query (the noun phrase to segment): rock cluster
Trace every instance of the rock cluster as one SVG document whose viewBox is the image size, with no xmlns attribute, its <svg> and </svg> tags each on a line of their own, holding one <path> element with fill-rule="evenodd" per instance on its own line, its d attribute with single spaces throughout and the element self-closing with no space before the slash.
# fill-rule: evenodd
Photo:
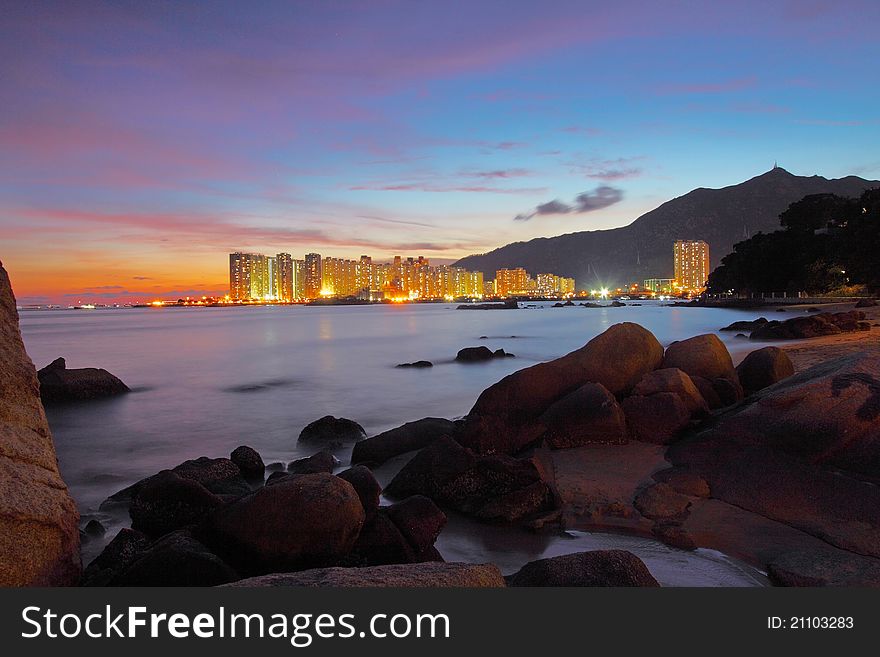
<svg viewBox="0 0 880 657">
<path fill-rule="evenodd" d="M 832 313 L 821 313 L 804 317 L 797 317 L 783 321 L 771 321 L 753 330 L 750 336 L 750 340 L 781 340 L 810 338 L 849 332 L 870 330 L 870 323 L 865 321 L 865 312 L 856 310 L 846 312 Z"/>
<path fill-rule="evenodd" d="M 484 346 L 478 346 L 476 347 L 467 347 L 458 351 L 455 360 L 459 362 L 465 362 L 470 363 L 491 360 L 497 358 L 505 358 L 514 357 L 514 354 L 508 353 L 503 349 L 500 348 L 493 351 Z"/>
</svg>

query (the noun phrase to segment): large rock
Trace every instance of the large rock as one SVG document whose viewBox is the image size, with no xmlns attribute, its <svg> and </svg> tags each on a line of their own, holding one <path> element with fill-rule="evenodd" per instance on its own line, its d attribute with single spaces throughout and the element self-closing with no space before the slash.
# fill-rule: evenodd
<svg viewBox="0 0 880 657">
<path fill-rule="evenodd" d="M 430 498 L 420 495 L 410 497 L 387 508 L 386 512 L 388 517 L 395 525 L 410 545 L 416 554 L 425 554 L 434 544 L 437 538 L 447 522 L 447 517 Z"/>
<path fill-rule="evenodd" d="M 639 441 L 662 445 L 669 444 L 689 426 L 691 421 L 691 412 L 679 395 L 671 392 L 659 392 L 651 395 L 633 395 L 624 399 L 621 405 L 626 419 L 626 425 L 632 438 Z"/>
<path fill-rule="evenodd" d="M 408 423 L 377 435 L 358 442 L 354 446 L 351 459 L 353 464 L 366 463 L 377 466 L 398 455 L 421 449 L 429 445 L 442 436 L 452 436 L 455 432 L 455 423 L 446 419 L 430 417 Z"/>
<path fill-rule="evenodd" d="M 769 346 L 749 353 L 736 368 L 740 383 L 746 392 L 751 393 L 765 388 L 794 374 L 794 365 L 785 351 L 777 347 Z"/>
<path fill-rule="evenodd" d="M 260 490 L 218 510 L 207 519 L 205 529 L 209 537 L 209 545 L 229 558 L 233 566 L 248 572 L 268 572 L 282 570 L 295 570 L 337 563 L 352 550 L 365 519 L 363 507 L 355 489 L 346 481 L 325 472 L 292 477 Z"/>
<path fill-rule="evenodd" d="M 848 312 L 834 313 L 824 313 L 803 317 L 796 317 L 782 322 L 778 321 L 772 321 L 754 330 L 750 335 L 751 340 L 803 339 L 849 332 L 870 330 L 870 324 L 865 321 L 865 312 L 853 310 Z"/>
<path fill-rule="evenodd" d="M 106 370 L 98 368 L 89 368 L 67 369 L 65 358 L 58 358 L 43 369 L 39 370 L 38 375 L 40 386 L 40 394 L 44 404 L 78 401 L 84 401 L 112 396 L 130 392 L 129 388 L 117 377 Z"/>
<path fill-rule="evenodd" d="M 493 564 L 438 563 L 427 563 L 377 566 L 360 568 L 323 568 L 294 573 L 279 573 L 241 580 L 229 585 L 235 587 L 262 587 L 273 586 L 358 588 L 363 587 L 395 587 L 428 588 L 450 587 L 465 588 L 505 587 L 505 582 L 498 567 Z"/>
<path fill-rule="evenodd" d="M 101 553 L 88 565 L 83 574 L 80 584 L 84 586 L 108 586 L 121 572 L 127 568 L 144 553 L 150 544 L 150 539 L 143 533 L 133 529 L 123 528 L 105 547 Z"/>
<path fill-rule="evenodd" d="M 711 381 L 718 378 L 736 380 L 736 374 L 730 354 L 721 340 L 715 334 L 703 334 L 685 340 L 674 342 L 667 347 L 663 362 L 663 368 L 677 368 L 692 377 L 697 376 L 702 377 Z"/>
<path fill-rule="evenodd" d="M 364 466 L 355 466 L 345 471 L 341 472 L 338 476 L 351 484 L 357 493 L 365 512 L 365 518 L 369 520 L 376 515 L 380 502 L 381 486 L 371 471 Z"/>
<path fill-rule="evenodd" d="M 475 347 L 465 347 L 458 351 L 455 360 L 461 362 L 479 362 L 493 359 L 495 356 L 493 352 L 486 346 L 479 346 Z"/>
<path fill-rule="evenodd" d="M 647 396 L 659 393 L 673 393 L 679 396 L 693 417 L 702 417 L 708 414 L 709 408 L 707 401 L 693 382 L 689 375 L 677 368 L 664 368 L 647 373 L 634 388 L 633 394 Z"/>
<path fill-rule="evenodd" d="M 413 495 L 425 495 L 441 505 L 446 505 L 462 512 L 485 519 L 512 521 L 553 508 L 555 500 L 550 487 L 533 461 L 501 455 L 478 455 L 449 438 L 442 438 L 420 452 L 407 463 L 387 486 L 385 492 L 390 497 L 401 498 Z"/>
<path fill-rule="evenodd" d="M 697 388 L 711 410 L 719 409 L 725 406 L 710 380 L 697 376 L 690 376 L 695 387 Z"/>
<path fill-rule="evenodd" d="M 223 501 L 197 481 L 181 477 L 173 471 L 167 469 L 152 477 L 136 490 L 131 499 L 129 510 L 133 528 L 152 536 L 159 536 L 201 521 L 205 514 L 223 505 Z"/>
<path fill-rule="evenodd" d="M 641 560 L 630 552 L 622 550 L 601 550 L 576 553 L 538 560 L 528 563 L 517 572 L 507 578 L 508 585 L 516 587 L 553 587 L 557 586 L 576 587 L 659 587 L 658 583 Z"/>
<path fill-rule="evenodd" d="M 186 531 L 176 531 L 160 539 L 141 552 L 136 559 L 111 580 L 108 584 L 118 586 L 212 586 L 234 582 L 240 578 L 236 571 Z"/>
<path fill-rule="evenodd" d="M 287 467 L 288 473 L 294 474 L 332 473 L 339 461 L 336 458 L 330 451 L 323 450 L 310 456 L 290 462 Z"/>
<path fill-rule="evenodd" d="M 36 371 L 25 350 L 21 337 L 15 300 L 6 271 L 0 263 L 0 586 L 61 586 L 75 584 L 81 575 L 79 547 L 79 515 L 59 471 L 53 442 L 41 401 Z"/>
<path fill-rule="evenodd" d="M 483 391 L 466 419 L 459 440 L 462 444 L 480 453 L 515 453 L 538 440 L 546 428 L 537 420 L 553 403 L 589 382 L 599 383 L 614 395 L 621 395 L 629 392 L 646 373 L 657 368 L 663 359 L 663 347 L 649 331 L 634 323 L 620 323 L 613 326 L 591 340 L 583 347 L 558 359 L 517 371 Z"/>
<path fill-rule="evenodd" d="M 366 437 L 366 433 L 361 425 L 354 421 L 346 418 L 337 418 L 333 416 L 327 415 L 307 425 L 300 433 L 298 439 L 299 443 L 315 444 L 331 450 L 339 449 L 348 443 L 354 443 Z"/>
<path fill-rule="evenodd" d="M 625 443 L 627 439 L 626 423 L 623 412 L 615 397 L 599 383 L 587 383 L 551 405 L 537 421 L 547 429 L 540 437 L 553 449 L 577 447 L 593 443 Z"/>
</svg>

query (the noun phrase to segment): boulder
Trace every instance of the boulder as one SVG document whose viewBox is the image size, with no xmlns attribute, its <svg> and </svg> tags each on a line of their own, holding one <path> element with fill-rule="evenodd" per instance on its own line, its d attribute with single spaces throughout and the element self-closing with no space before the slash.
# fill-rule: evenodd
<svg viewBox="0 0 880 657">
<path fill-rule="evenodd" d="M 58 358 L 37 373 L 40 385 L 40 394 L 44 404 L 51 404 L 64 402 L 83 401 L 102 398 L 130 392 L 129 388 L 118 378 L 104 369 L 92 368 L 66 369 L 66 362 L 64 358 Z"/>
<path fill-rule="evenodd" d="M 103 550 L 88 566 L 84 571 L 80 585 L 85 586 L 107 586 L 124 570 L 136 560 L 150 545 L 150 540 L 144 533 L 124 527 L 107 545 Z"/>
<path fill-rule="evenodd" d="M 533 461 L 501 455 L 478 455 L 449 438 L 442 438 L 418 453 L 404 466 L 386 487 L 385 494 L 398 499 L 413 495 L 425 495 L 438 503 L 481 518 L 512 521 L 553 508 L 555 500 L 550 487 L 542 478 L 540 470 Z"/>
<path fill-rule="evenodd" d="M 722 407 L 730 406 L 740 401 L 744 398 L 744 390 L 739 382 L 730 378 L 720 377 L 711 381 L 712 387 L 720 400 Z"/>
<path fill-rule="evenodd" d="M 686 514 L 691 503 L 689 497 L 676 491 L 669 485 L 665 483 L 657 483 L 641 491 L 634 499 L 634 506 L 644 517 L 656 520 L 667 520 L 681 518 Z"/>
<path fill-rule="evenodd" d="M 553 403 L 589 382 L 599 383 L 615 396 L 628 393 L 646 373 L 657 368 L 663 357 L 663 348 L 650 332 L 638 325 L 626 322 L 614 325 L 579 349 L 561 358 L 517 371 L 483 391 L 467 417 L 458 438 L 461 443 L 479 453 L 515 453 L 537 441 L 545 429 L 537 420 Z"/>
<path fill-rule="evenodd" d="M 377 512 L 380 502 L 381 487 L 372 472 L 368 468 L 359 465 L 351 468 L 340 473 L 338 477 L 350 483 L 356 491 L 364 510 L 366 520 L 372 519 Z"/>
<path fill-rule="evenodd" d="M 722 378 L 736 381 L 736 374 L 730 354 L 722 341 L 715 334 L 703 334 L 685 340 L 674 342 L 667 347 L 663 362 L 663 368 L 678 368 L 692 377 L 699 376 L 711 380 Z"/>
<path fill-rule="evenodd" d="M 346 481 L 325 472 L 292 477 L 261 489 L 216 511 L 207 518 L 204 528 L 208 544 L 235 567 L 251 573 L 291 570 L 334 564 L 350 553 L 364 523 L 364 509 L 354 487 Z"/>
<path fill-rule="evenodd" d="M 230 454 L 230 459 L 239 469 L 242 476 L 249 481 L 257 481 L 262 482 L 265 474 L 265 465 L 261 456 L 256 450 L 248 446 L 239 446 Z"/>
<path fill-rule="evenodd" d="M 172 471 L 182 478 L 199 483 L 212 493 L 219 495 L 239 496 L 249 493 L 251 489 L 249 485 L 242 475 L 240 468 L 231 459 L 200 457 L 196 459 L 188 460 L 174 467 Z"/>
<path fill-rule="evenodd" d="M 476 347 L 468 347 L 460 349 L 455 358 L 456 361 L 463 362 L 477 362 L 490 360 L 496 357 L 494 353 L 487 347 L 483 346 Z"/>
<path fill-rule="evenodd" d="M 785 351 L 777 347 L 769 346 L 752 352 L 746 356 L 736 369 L 741 384 L 746 392 L 751 393 L 765 388 L 794 374 L 794 365 Z"/>
<path fill-rule="evenodd" d="M 709 405 L 689 376 L 681 370 L 676 368 L 664 368 L 647 373 L 640 381 L 633 390 L 633 395 L 647 396 L 664 392 L 673 393 L 679 396 L 689 411 L 692 417 L 705 417 L 709 411 Z"/>
<path fill-rule="evenodd" d="M 821 313 L 805 317 L 797 317 L 782 321 L 772 321 L 751 332 L 750 339 L 757 340 L 803 339 L 856 331 L 870 330 L 870 326 L 865 322 L 865 315 L 863 311 L 853 310 L 848 312 L 832 313 Z"/>
<path fill-rule="evenodd" d="M 414 563 L 433 560 L 416 553 L 410 544 L 387 514 L 387 507 L 382 507 L 372 518 L 366 521 L 351 551 L 344 561 L 345 566 L 370 566 L 403 563 Z"/>
<path fill-rule="evenodd" d="M 338 459 L 330 452 L 325 449 L 311 456 L 292 461 L 288 464 L 287 468 L 288 474 L 303 474 L 326 473 L 331 473 L 339 463 Z"/>
<path fill-rule="evenodd" d="M 172 587 L 191 586 L 214 586 L 236 581 L 241 577 L 224 561 L 186 531 L 176 531 L 161 538 L 138 554 L 135 559 L 107 584 L 117 586 L 168 586 Z"/>
<path fill-rule="evenodd" d="M 592 443 L 625 443 L 627 439 L 627 430 L 623 411 L 614 396 L 603 385 L 596 383 L 587 383 L 552 404 L 540 417 L 538 422 L 547 428 L 541 437 L 550 447 L 556 449 L 577 447 Z"/>
<path fill-rule="evenodd" d="M 327 415 L 311 423 L 304 428 L 299 435 L 298 442 L 321 445 L 328 449 L 338 449 L 347 443 L 353 443 L 365 438 L 366 434 L 362 426 L 352 420 L 344 418 L 337 418 L 333 416 Z"/>
<path fill-rule="evenodd" d="M 711 381 L 702 377 L 696 376 L 690 376 L 691 380 L 702 396 L 711 410 L 722 408 L 724 405 L 714 388 Z"/>
<path fill-rule="evenodd" d="M 43 410 L 36 371 L 25 350 L 20 333 L 16 303 L 6 271 L 0 263 L 0 586 L 62 586 L 75 584 L 81 575 L 79 516 L 77 509 L 59 472 L 52 436 Z"/>
<path fill-rule="evenodd" d="M 668 444 L 674 440 L 691 424 L 691 413 L 680 396 L 670 392 L 660 392 L 646 396 L 635 395 L 625 398 L 621 404 L 629 434 L 635 440 L 662 445 Z"/>
<path fill-rule="evenodd" d="M 238 581 L 227 586 L 240 587 L 265 587 L 269 586 L 358 588 L 367 587 L 430 588 L 456 587 L 467 588 L 504 587 L 505 582 L 498 567 L 493 564 L 438 563 L 428 563 L 388 565 L 359 568 L 322 568 L 293 573 L 272 574 Z"/>
<path fill-rule="evenodd" d="M 506 578 L 509 586 L 518 587 L 649 587 L 659 587 L 658 583 L 641 560 L 630 552 L 622 550 L 598 550 L 565 555 L 533 561 L 525 565 L 516 573 Z"/>
<path fill-rule="evenodd" d="M 455 433 L 456 427 L 455 423 L 449 420 L 429 417 L 406 424 L 358 442 L 354 446 L 351 459 L 352 463 L 367 463 L 377 466 L 398 455 L 424 448 L 443 436 L 451 436 Z"/>
<path fill-rule="evenodd" d="M 407 541 L 415 554 L 420 555 L 424 554 L 432 548 L 440 533 L 447 523 L 447 517 L 431 499 L 421 495 L 414 495 L 385 509 L 387 517 L 391 520 Z"/>
<path fill-rule="evenodd" d="M 132 497 L 129 508 L 133 528 L 152 536 L 160 536 L 200 521 L 204 515 L 223 504 L 222 500 L 196 481 L 184 478 L 169 469 L 152 477 L 139 487 Z"/>
</svg>

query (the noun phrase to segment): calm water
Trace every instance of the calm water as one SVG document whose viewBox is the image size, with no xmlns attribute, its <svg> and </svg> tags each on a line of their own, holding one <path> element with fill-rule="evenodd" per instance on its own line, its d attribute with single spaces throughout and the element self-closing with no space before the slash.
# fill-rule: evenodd
<svg viewBox="0 0 880 657">
<path fill-rule="evenodd" d="M 754 317 L 754 313 L 730 310 L 662 307 L 645 302 L 644 306 L 600 309 L 528 307 L 517 311 L 456 311 L 454 304 L 298 307 L 188 308 L 21 312 L 21 326 L 27 349 L 38 368 L 63 355 L 70 367 L 102 367 L 116 374 L 134 390 L 133 394 L 94 403 L 50 409 L 48 413 L 63 474 L 84 516 L 89 517 L 109 494 L 159 470 L 199 456 L 225 456 L 238 445 L 248 444 L 260 451 L 266 462 L 286 461 L 313 453 L 297 449 L 298 432 L 309 422 L 328 413 L 361 422 L 369 435 L 425 416 L 458 417 L 466 414 L 481 390 L 514 370 L 566 354 L 618 321 L 635 321 L 652 331 L 662 343 L 718 329 L 735 320 Z M 516 353 L 516 358 L 462 365 L 452 360 L 460 347 L 483 345 Z M 459 543 L 444 546 L 448 553 L 492 553 L 469 544 L 461 531 Z M 746 351 L 756 346 L 727 334 L 720 334 L 734 353 Z M 436 365 L 430 369 L 398 369 L 396 363 L 427 359 Z M 124 521 L 96 515 L 113 525 Z"/>
</svg>

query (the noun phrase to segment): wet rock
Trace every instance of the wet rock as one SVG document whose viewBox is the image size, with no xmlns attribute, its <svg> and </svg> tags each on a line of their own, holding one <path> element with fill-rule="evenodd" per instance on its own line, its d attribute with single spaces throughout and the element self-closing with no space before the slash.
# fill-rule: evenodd
<svg viewBox="0 0 880 657">
<path fill-rule="evenodd" d="M 634 498 L 634 506 L 645 517 L 657 520 L 666 520 L 680 518 L 686 514 L 691 502 L 687 496 L 677 492 L 666 483 L 658 483 L 645 489 Z"/>
<path fill-rule="evenodd" d="M 109 585 L 122 586 L 214 586 L 236 581 L 241 577 L 224 561 L 186 531 L 177 531 L 163 537 L 142 551 L 135 560 L 110 581 Z"/>
<path fill-rule="evenodd" d="M 287 468 L 288 474 L 303 474 L 326 473 L 331 473 L 339 463 L 338 459 L 330 452 L 325 449 L 308 457 L 292 461 L 288 464 Z"/>
<path fill-rule="evenodd" d="M 494 352 L 487 347 L 482 346 L 476 347 L 467 347 L 460 350 L 457 354 L 455 360 L 461 362 L 478 362 L 490 360 L 496 358 L 504 358 L 506 355 L 502 348 Z"/>
<path fill-rule="evenodd" d="M 183 478 L 173 471 L 166 470 L 152 477 L 139 487 L 131 499 L 129 510 L 133 528 L 152 536 L 160 536 L 200 521 L 208 512 L 223 505 L 222 500 L 196 481 Z"/>
<path fill-rule="evenodd" d="M 366 434 L 362 426 L 352 420 L 344 418 L 337 418 L 333 416 L 327 415 L 311 423 L 304 428 L 299 435 L 298 442 L 321 445 L 328 449 L 338 449 L 347 443 L 353 443 L 365 438 Z"/>
<path fill-rule="evenodd" d="M 265 466 L 262 458 L 256 450 L 248 446 L 239 446 L 230 454 L 230 459 L 239 469 L 242 476 L 249 481 L 263 481 L 265 473 Z"/>
<path fill-rule="evenodd" d="M 300 475 L 265 487 L 209 515 L 204 527 L 208 545 L 235 567 L 247 572 L 264 572 L 294 570 L 333 564 L 345 557 L 352 549 L 364 523 L 364 510 L 356 491 L 347 481 L 326 473 Z"/>
<path fill-rule="evenodd" d="M 584 587 L 659 587 L 658 583 L 641 560 L 630 552 L 622 550 L 601 550 L 571 554 L 533 561 L 525 565 L 516 573 L 507 578 L 508 586 L 521 587 L 573 586 Z"/>
<path fill-rule="evenodd" d="M 381 486 L 373 474 L 367 467 L 357 465 L 340 473 L 338 477 L 350 483 L 356 491 L 364 510 L 366 520 L 370 520 L 376 515 L 380 502 Z"/>
<path fill-rule="evenodd" d="M 863 311 L 854 310 L 849 312 L 833 313 L 821 313 L 805 317 L 796 317 L 781 322 L 777 321 L 770 322 L 751 333 L 750 340 L 769 340 L 802 339 L 842 333 L 869 330 L 870 326 L 865 321 L 865 315 Z"/>
<path fill-rule="evenodd" d="M 414 554 L 423 555 L 433 546 L 440 533 L 447 523 L 447 517 L 437 505 L 430 499 L 421 495 L 414 495 L 385 509 L 387 515 L 408 542 Z"/>
<path fill-rule="evenodd" d="M 66 362 L 64 358 L 59 358 L 37 372 L 40 384 L 40 395 L 44 404 L 92 400 L 130 392 L 129 388 L 121 380 L 104 369 L 92 368 L 66 369 Z"/>
<path fill-rule="evenodd" d="M 401 368 L 429 368 L 433 367 L 433 363 L 429 361 L 425 360 L 421 360 L 408 363 L 401 363 L 395 366 Z"/>
<path fill-rule="evenodd" d="M 627 429 L 623 411 L 614 396 L 599 383 L 587 383 L 551 405 L 538 420 L 547 430 L 540 436 L 550 447 L 557 449 L 581 446 L 592 443 L 625 443 L 627 439 Z"/>
<path fill-rule="evenodd" d="M 391 521 L 386 512 L 388 507 L 383 507 L 370 519 L 366 521 L 351 551 L 344 561 L 346 566 L 371 566 L 404 563 L 415 563 L 432 559 L 420 558 L 395 524 Z"/>
<path fill-rule="evenodd" d="M 635 395 L 625 398 L 621 404 L 629 434 L 634 440 L 662 445 L 672 443 L 691 423 L 691 413 L 680 396 L 670 392 L 661 392 L 645 396 Z"/>
<path fill-rule="evenodd" d="M 769 322 L 765 317 L 761 317 L 755 320 L 744 320 L 736 321 L 721 329 L 721 331 L 751 331 Z"/>
<path fill-rule="evenodd" d="M 201 457 L 196 459 L 188 460 L 174 467 L 172 471 L 180 477 L 202 484 L 206 489 L 217 495 L 240 496 L 249 493 L 251 489 L 247 482 L 242 475 L 240 468 L 230 459 Z"/>
<path fill-rule="evenodd" d="M 41 401 L 36 371 L 26 352 L 21 338 L 16 303 L 6 271 L 0 263 L 0 586 L 62 586 L 75 584 L 81 575 L 79 520 L 77 509 L 59 472 L 55 450 Z"/>
<path fill-rule="evenodd" d="M 385 492 L 389 497 L 402 498 L 412 495 L 425 495 L 438 503 L 481 518 L 512 521 L 553 508 L 554 500 L 550 487 L 542 478 L 538 467 L 530 460 L 514 458 L 502 455 L 481 456 L 463 447 L 450 438 L 442 438 L 423 450 L 407 463 L 387 486 Z"/>
<path fill-rule="evenodd" d="M 273 485 L 283 480 L 289 479 L 295 475 L 280 471 L 274 471 L 267 477 L 265 481 L 265 485 Z M 299 473 L 302 474 L 307 474 L 305 473 Z"/>
<path fill-rule="evenodd" d="M 107 545 L 104 549 L 88 566 L 84 571 L 80 586 L 106 586 L 141 555 L 150 544 L 149 538 L 143 533 L 133 529 L 123 528 Z"/>
<path fill-rule="evenodd" d="M 369 463 L 377 466 L 398 455 L 424 448 L 443 436 L 453 436 L 456 427 L 455 423 L 449 420 L 438 418 L 424 418 L 398 427 L 361 441 L 355 444 L 351 457 L 352 463 Z"/>
<path fill-rule="evenodd" d="M 425 588 L 455 587 L 466 588 L 505 587 L 505 582 L 498 567 L 493 564 L 432 563 L 386 565 L 361 568 L 323 568 L 294 573 L 273 574 L 239 581 L 229 586 L 262 587 L 271 586 L 320 587 L 337 587 L 341 588 L 362 587 L 392 587 Z"/>
<path fill-rule="evenodd" d="M 768 387 L 794 374 L 794 367 L 792 361 L 784 350 L 770 346 L 751 352 L 736 368 L 740 383 L 746 392 L 751 393 Z"/>
<path fill-rule="evenodd" d="M 655 524 L 651 532 L 662 542 L 678 549 L 690 551 L 695 550 L 697 546 L 692 536 L 686 532 L 683 528 L 678 525 L 672 524 Z"/>
<path fill-rule="evenodd" d="M 647 372 L 657 368 L 663 357 L 663 348 L 650 332 L 633 323 L 621 323 L 613 326 L 587 343 L 584 347 L 558 359 L 519 370 L 483 391 L 466 419 L 458 439 L 464 445 L 480 453 L 515 453 L 536 442 L 545 429 L 538 419 L 553 403 L 589 382 L 599 383 L 615 396 L 629 392 Z"/>
<path fill-rule="evenodd" d="M 692 417 L 705 417 L 709 411 L 708 403 L 687 374 L 678 368 L 664 368 L 647 373 L 640 381 L 633 390 L 633 395 L 649 396 L 658 393 L 666 392 L 675 394 L 681 398 Z"/>
<path fill-rule="evenodd" d="M 736 374 L 730 354 L 721 340 L 715 334 L 704 334 L 670 344 L 666 351 L 663 361 L 663 368 L 678 368 L 692 377 L 697 376 L 705 378 L 711 381 L 718 378 L 724 378 L 732 381 L 736 381 Z"/>
<path fill-rule="evenodd" d="M 274 462 L 266 465 L 266 470 L 270 472 L 282 472 L 286 470 L 285 464 L 280 462 Z"/>
</svg>

